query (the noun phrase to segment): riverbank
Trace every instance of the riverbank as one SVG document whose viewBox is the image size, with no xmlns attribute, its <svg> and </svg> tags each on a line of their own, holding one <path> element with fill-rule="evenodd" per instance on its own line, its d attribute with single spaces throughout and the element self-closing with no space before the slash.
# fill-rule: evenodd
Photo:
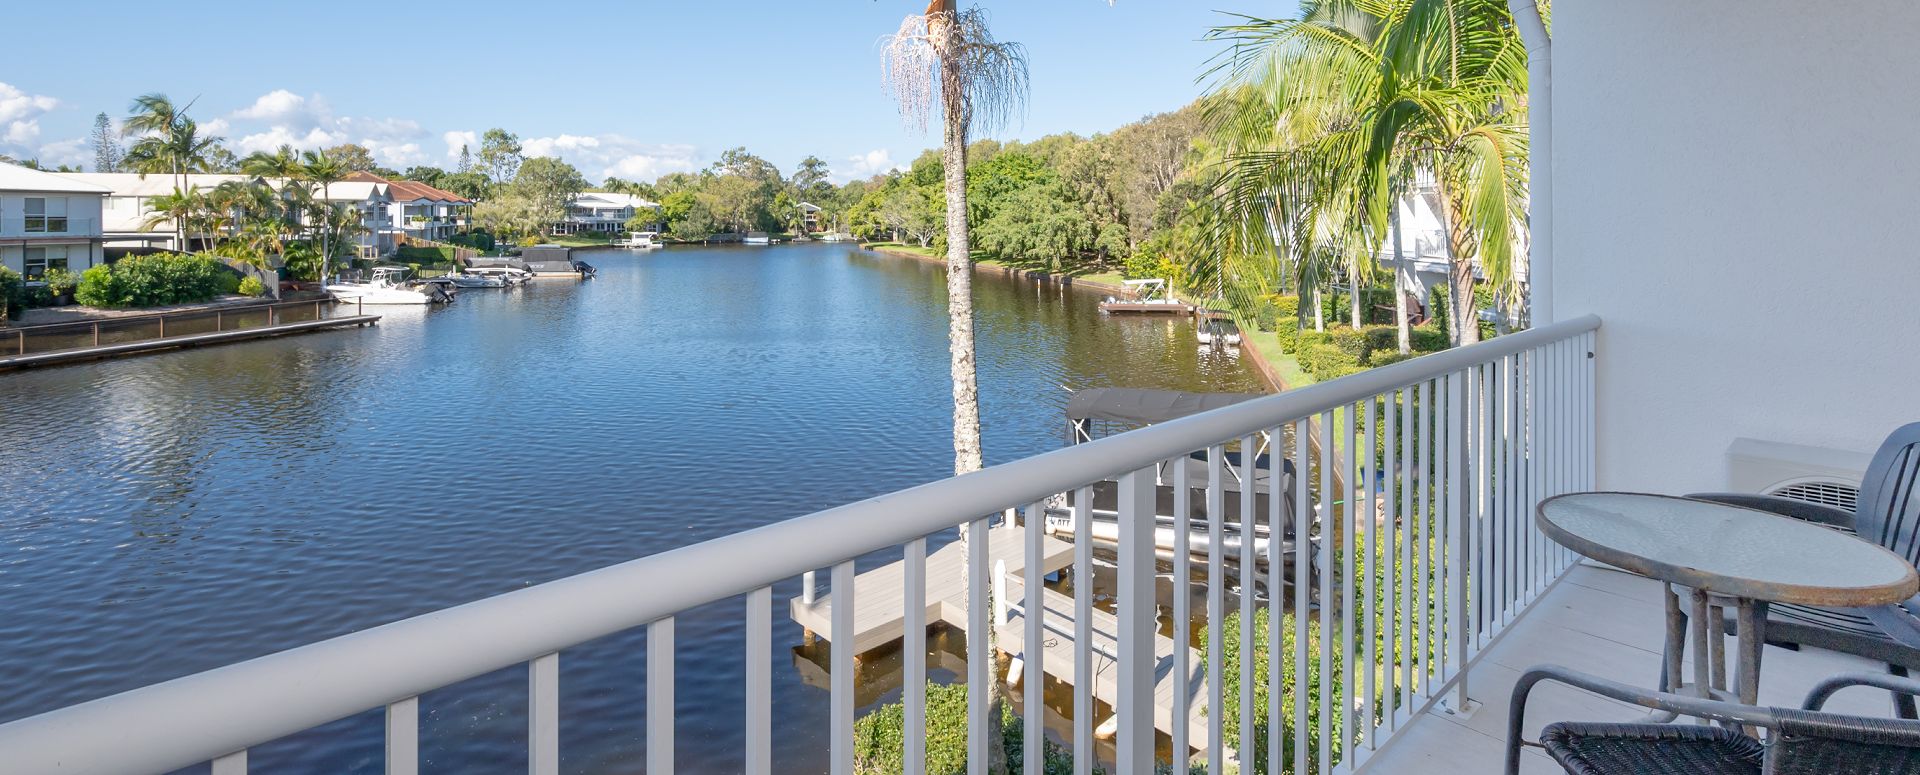
<svg viewBox="0 0 1920 775">
<path fill-rule="evenodd" d="M 1050 281 L 1066 285 L 1076 285 L 1121 293 L 1132 293 L 1123 284 L 1123 277 L 1117 272 L 1072 271 L 1061 273 L 1037 267 L 1014 264 L 996 259 L 984 258 L 976 251 L 974 263 L 976 271 L 994 271 L 1005 275 Z M 865 251 L 943 263 L 946 258 L 930 249 L 895 243 L 862 243 L 858 246 Z"/>
</svg>

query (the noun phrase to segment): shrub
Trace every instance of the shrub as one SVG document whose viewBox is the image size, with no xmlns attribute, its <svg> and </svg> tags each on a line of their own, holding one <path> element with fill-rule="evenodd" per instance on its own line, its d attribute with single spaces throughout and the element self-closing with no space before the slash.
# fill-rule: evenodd
<svg viewBox="0 0 1920 775">
<path fill-rule="evenodd" d="M 241 280 L 236 291 L 243 295 L 254 297 L 259 297 L 265 295 L 266 290 L 262 283 L 255 277 L 251 276 L 247 276 Z"/>
<path fill-rule="evenodd" d="M 1421 326 L 1411 329 L 1411 346 L 1417 352 L 1436 352 L 1450 348 L 1450 340 L 1448 334 L 1443 328 L 1435 326 Z"/>
<path fill-rule="evenodd" d="M 1330 344 L 1311 344 L 1304 346 L 1296 355 L 1296 359 L 1304 371 L 1318 379 L 1332 379 L 1338 370 L 1360 367 L 1360 360 Z"/>
<path fill-rule="evenodd" d="M 1276 294 L 1270 297 L 1280 316 L 1285 317 L 1298 317 L 1299 309 L 1299 299 L 1297 295 Z"/>
<path fill-rule="evenodd" d="M 1396 326 L 1390 325 L 1373 325 L 1363 329 L 1371 352 L 1398 350 L 1398 331 Z"/>
<path fill-rule="evenodd" d="M 1319 644 L 1322 634 L 1317 620 L 1309 616 L 1306 625 L 1306 666 L 1295 663 L 1296 625 L 1294 613 L 1280 614 L 1281 704 L 1281 730 L 1272 730 L 1266 710 L 1273 691 L 1267 669 L 1271 610 L 1260 607 L 1254 612 L 1252 662 L 1254 667 L 1253 706 L 1255 740 L 1251 750 L 1240 745 L 1238 722 L 1222 723 L 1226 746 L 1240 752 L 1241 761 L 1252 765 L 1241 772 L 1267 774 L 1268 747 L 1271 741 L 1280 740 L 1284 774 L 1293 772 L 1295 728 L 1304 723 L 1310 761 L 1321 744 L 1318 719 L 1324 707 L 1320 690 L 1322 671 L 1326 672 L 1330 687 L 1340 696 L 1345 656 L 1342 648 L 1331 648 L 1332 665 L 1322 665 Z M 1235 610 L 1222 620 L 1223 719 L 1240 719 L 1241 612 Z M 1346 713 L 1331 712 L 1329 753 L 1338 758 L 1344 750 Z M 1296 691 L 1307 693 L 1307 716 L 1303 719 L 1295 717 L 1296 703 L 1292 700 Z M 1202 627 L 1199 647 L 1203 661 L 1209 632 Z"/>
<path fill-rule="evenodd" d="M 938 775 L 956 775 L 967 771 L 967 686 L 963 684 L 945 685 L 929 684 L 926 691 L 926 772 Z M 892 703 L 876 709 L 855 722 L 855 772 L 864 775 L 880 775 L 903 772 L 904 708 L 903 703 Z M 1010 707 L 1002 705 L 1002 743 L 1008 763 L 1017 768 L 1023 757 L 1024 725 L 1016 719 Z M 1070 754 L 1047 741 L 1043 771 L 1049 775 L 1069 775 L 1073 770 Z"/>
<path fill-rule="evenodd" d="M 21 275 L 3 266 L 0 266 L 0 313 L 8 319 L 18 320 L 23 310 L 23 281 Z"/>
<path fill-rule="evenodd" d="M 1316 345 L 1331 345 L 1333 340 L 1330 332 L 1309 330 L 1301 330 L 1298 335 L 1299 347 L 1303 349 Z"/>
<path fill-rule="evenodd" d="M 1332 344 L 1343 352 L 1353 357 L 1357 363 L 1364 362 L 1371 348 L 1367 334 L 1363 331 L 1344 327 L 1334 329 L 1331 333 Z"/>
<path fill-rule="evenodd" d="M 322 262 L 320 253 L 313 245 L 303 242 L 287 244 L 284 254 L 284 267 L 289 278 L 302 281 L 318 281 Z"/>
<path fill-rule="evenodd" d="M 454 257 L 454 249 L 450 247 L 432 246 L 410 246 L 400 247 L 397 252 L 397 260 L 402 263 L 414 265 L 417 271 L 419 264 L 433 265 L 453 263 Z"/>
<path fill-rule="evenodd" d="M 234 277 L 216 258 L 206 254 L 189 255 L 162 253 L 127 257 L 112 265 L 92 267 L 82 274 L 76 296 L 82 304 L 100 307 L 141 307 L 207 301 L 220 294 Z"/>
<path fill-rule="evenodd" d="M 1255 304 L 1251 316 L 1257 329 L 1261 331 L 1276 331 L 1280 321 L 1286 316 L 1280 313 L 1280 308 L 1269 299 L 1260 299 Z"/>
<path fill-rule="evenodd" d="M 68 270 L 61 268 L 54 268 L 46 271 L 41 280 L 50 294 L 57 297 L 73 293 L 78 286 L 78 277 Z"/>
<path fill-rule="evenodd" d="M 1297 349 L 1299 331 L 1297 318 L 1288 316 L 1276 319 L 1273 331 L 1283 351 L 1291 353 Z"/>
<path fill-rule="evenodd" d="M 1417 357 L 1420 353 L 1410 353 L 1404 354 L 1391 349 L 1387 350 L 1376 350 L 1370 357 L 1369 365 L 1377 367 L 1405 361 Z"/>
</svg>

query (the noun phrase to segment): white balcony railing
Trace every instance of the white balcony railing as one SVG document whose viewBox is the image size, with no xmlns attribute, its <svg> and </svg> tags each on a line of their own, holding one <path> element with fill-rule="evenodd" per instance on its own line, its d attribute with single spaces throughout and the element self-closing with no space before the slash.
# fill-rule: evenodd
<svg viewBox="0 0 1920 775">
<path fill-rule="evenodd" d="M 17 216 L 0 219 L 0 236 L 12 238 L 61 237 L 100 237 L 100 219 L 91 217 L 45 216 Z"/>
<path fill-rule="evenodd" d="M 856 556 L 898 546 L 905 598 L 925 597 L 928 537 L 965 525 L 966 631 L 979 634 L 988 627 L 989 520 L 1023 508 L 1026 552 L 1043 545 L 1044 514 L 1072 494 L 1073 617 L 1043 603 L 1043 563 L 1025 562 L 1022 609 L 1026 676 L 1041 675 L 1047 639 L 1071 637 L 1074 678 L 1072 753 L 1079 773 L 1089 772 L 1094 756 L 1092 670 L 1096 657 L 1115 666 L 1100 682 L 1117 685 L 1115 755 L 1118 773 L 1154 770 L 1156 673 L 1172 676 L 1172 717 L 1191 723 L 1170 723 L 1176 773 L 1198 756 L 1217 774 L 1232 755 L 1251 773 L 1259 746 L 1231 753 L 1224 732 L 1252 741 L 1264 727 L 1266 773 L 1354 771 L 1433 703 L 1462 700 L 1474 658 L 1562 574 L 1572 559 L 1534 530 L 1530 516 L 1539 499 L 1592 485 L 1594 342 L 1599 319 L 1588 316 L 1110 437 L 1 725 L 0 759 L 17 772 L 163 772 L 210 760 L 217 775 L 245 772 L 247 748 L 370 709 L 386 708 L 387 773 L 418 771 L 418 695 L 499 669 L 526 663 L 530 680 L 529 761 L 535 775 L 559 770 L 558 661 L 563 650 L 631 628 L 647 627 L 646 755 L 648 772 L 674 771 L 674 618 L 684 610 L 744 597 L 746 771 L 771 773 L 772 584 L 830 567 L 831 643 L 852 643 Z M 1195 528 L 1173 530 L 1172 577 L 1206 600 L 1204 669 L 1181 647 L 1156 665 L 1156 501 L 1170 492 L 1174 523 Z M 1115 498 L 1117 584 L 1107 644 L 1095 653 L 1090 579 L 1094 489 Z M 904 606 L 905 771 L 919 774 L 925 746 L 926 609 Z M 831 771 L 850 774 L 854 765 L 855 649 L 830 649 Z M 1229 563 L 1256 570 L 1242 580 L 1238 715 L 1227 717 L 1222 670 Z M 1283 675 L 1281 626 L 1268 630 L 1265 665 L 1252 657 L 1254 611 L 1292 612 L 1293 666 L 1319 661 L 1316 690 L 1302 668 Z M 1283 536 L 1287 511 L 1313 518 L 1310 540 L 1265 542 L 1240 541 L 1235 558 L 1222 556 L 1229 519 Z M 969 760 L 979 773 L 986 763 L 987 692 L 969 692 Z M 1173 644 L 1189 642 L 1191 593 L 1172 595 Z M 968 637 L 966 682 L 988 686 L 990 657 Z M 1299 475 L 1258 461 L 1263 438 Z M 1255 679 L 1264 675 L 1277 687 L 1265 707 L 1255 707 Z M 1024 708 L 1041 708 L 1043 680 L 1027 679 Z M 1042 713 L 1026 717 L 1026 740 L 1040 740 Z M 1025 772 L 1038 772 L 1038 744 L 1026 746 Z M 1203 534 L 1209 547 L 1197 561 L 1185 550 Z"/>
</svg>

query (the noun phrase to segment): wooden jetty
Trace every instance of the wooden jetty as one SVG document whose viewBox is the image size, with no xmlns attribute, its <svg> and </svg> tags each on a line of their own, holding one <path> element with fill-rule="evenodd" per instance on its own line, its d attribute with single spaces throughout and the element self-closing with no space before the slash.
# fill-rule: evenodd
<svg viewBox="0 0 1920 775">
<path fill-rule="evenodd" d="M 1102 302 L 1099 306 L 1100 310 L 1112 314 L 1157 314 L 1188 315 L 1194 313 L 1195 307 L 1186 303 L 1167 301 L 1139 301 L 1117 300 Z"/>
<path fill-rule="evenodd" d="M 43 352 L 0 356 L 0 371 L 130 355 L 162 350 L 210 345 L 336 328 L 371 325 L 379 320 L 381 316 L 360 314 L 201 333 L 140 340 Z M 26 332 L 33 329 L 13 329 L 19 336 L 19 350 L 24 350 Z M 56 324 L 47 328 L 69 324 Z"/>
<path fill-rule="evenodd" d="M 1047 632 L 1045 652 L 1038 662 L 1045 674 L 1064 684 L 1073 683 L 1075 651 L 1088 648 L 1094 675 L 1091 696 L 1110 707 L 1118 705 L 1118 617 L 1097 609 L 1093 611 L 1088 644 L 1077 643 L 1074 598 L 1051 589 L 1043 591 L 1044 610 L 1040 624 Z M 856 658 L 904 637 L 905 560 L 856 574 L 853 647 Z M 997 626 L 1001 647 L 1019 652 L 1025 645 L 1024 576 L 1026 565 L 1023 528 L 993 527 L 988 532 L 988 564 L 996 576 L 1004 563 L 1005 579 L 988 579 L 999 587 L 1007 618 Z M 926 620 L 929 627 L 942 624 L 964 632 L 968 625 L 966 547 L 957 541 L 930 553 L 926 562 Z M 1177 716 L 1174 688 L 1177 646 L 1168 636 L 1155 634 L 1154 725 L 1159 732 L 1170 735 Z M 1182 643 L 1185 653 L 1193 711 L 1184 718 L 1190 741 L 1206 741 L 1205 682 L 1201 653 Z M 802 597 L 790 599 L 790 615 L 814 637 L 830 641 L 832 595 L 823 593 L 810 603 Z M 1049 575 L 1072 565 L 1073 545 L 1047 536 L 1042 542 L 1041 571 Z M 1036 661 L 1021 653 L 1024 672 Z"/>
</svg>

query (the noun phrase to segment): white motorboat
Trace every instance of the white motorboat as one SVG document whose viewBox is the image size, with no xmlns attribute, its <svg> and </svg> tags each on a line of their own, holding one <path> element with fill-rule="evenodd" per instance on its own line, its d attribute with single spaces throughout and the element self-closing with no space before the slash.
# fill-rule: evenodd
<svg viewBox="0 0 1920 775">
<path fill-rule="evenodd" d="M 442 291 L 435 290 L 429 291 L 416 290 L 405 286 L 405 279 L 410 270 L 397 267 L 375 267 L 371 279 L 363 282 L 337 281 L 324 286 L 339 302 L 378 305 L 423 305 L 451 301 L 451 296 Z"/>
<path fill-rule="evenodd" d="M 665 247 L 659 240 L 659 234 L 655 232 L 632 232 L 627 239 L 619 244 L 624 247 L 643 250 Z"/>
<path fill-rule="evenodd" d="M 505 286 L 519 285 L 532 279 L 532 273 L 526 270 L 514 267 L 498 266 L 500 267 L 476 267 L 465 269 L 464 274 L 472 276 L 499 278 Z"/>
<path fill-rule="evenodd" d="M 456 272 L 445 275 L 445 279 L 460 288 L 501 288 L 509 284 L 505 277 L 500 275 L 475 274 L 464 272 Z"/>
<path fill-rule="evenodd" d="M 764 232 L 749 232 L 742 241 L 749 245 L 768 245 L 772 244 L 772 239 L 770 235 Z"/>
</svg>

